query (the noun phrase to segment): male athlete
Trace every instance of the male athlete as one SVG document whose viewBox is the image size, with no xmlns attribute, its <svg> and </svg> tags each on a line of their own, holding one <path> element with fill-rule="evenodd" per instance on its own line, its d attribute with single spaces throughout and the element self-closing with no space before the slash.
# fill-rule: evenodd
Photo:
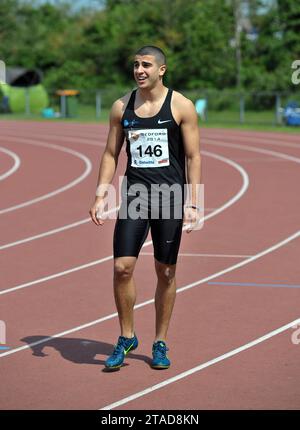
<svg viewBox="0 0 300 430">
<path fill-rule="evenodd" d="M 167 353 L 166 336 L 176 296 L 176 282 L 175 277 L 177 257 L 181 238 L 183 222 L 190 225 L 189 233 L 199 220 L 196 186 L 200 184 L 200 170 L 201 166 L 197 115 L 193 103 L 182 95 L 165 87 L 163 83 L 163 77 L 166 71 L 166 59 L 162 50 L 154 46 L 146 46 L 138 50 L 134 58 L 133 71 L 137 89 L 114 102 L 110 115 L 110 127 L 105 150 L 101 160 L 95 201 L 90 210 L 91 218 L 96 225 L 103 225 L 103 203 L 106 193 L 106 186 L 112 182 L 116 169 L 119 155 L 125 137 L 128 161 L 125 176 L 126 182 L 124 196 L 115 226 L 114 235 L 114 294 L 121 330 L 121 334 L 112 354 L 105 362 L 106 368 L 112 370 L 121 368 L 127 353 L 137 348 L 138 342 L 134 328 L 134 316 L 133 312 L 136 299 L 136 289 L 133 277 L 133 273 L 140 250 L 150 229 L 153 242 L 157 285 L 155 296 L 156 323 L 151 366 L 156 369 L 166 369 L 171 365 Z M 162 193 L 158 199 L 148 197 L 151 192 L 166 190 L 170 187 L 174 186 L 182 190 L 187 181 L 191 191 L 188 206 L 184 208 L 184 202 L 180 193 Z M 169 215 L 164 216 L 163 211 L 168 206 L 170 210 Z M 133 205 L 139 195 L 139 205 Z"/>
</svg>

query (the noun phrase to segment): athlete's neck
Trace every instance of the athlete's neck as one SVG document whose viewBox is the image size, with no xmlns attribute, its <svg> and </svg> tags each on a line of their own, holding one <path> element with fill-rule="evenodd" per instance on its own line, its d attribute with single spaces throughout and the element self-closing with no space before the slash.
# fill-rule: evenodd
<svg viewBox="0 0 300 430">
<path fill-rule="evenodd" d="M 140 98 L 145 102 L 155 102 L 159 100 L 163 97 L 165 97 L 169 89 L 162 84 L 150 89 L 148 89 L 138 88 L 137 93 Z"/>
</svg>

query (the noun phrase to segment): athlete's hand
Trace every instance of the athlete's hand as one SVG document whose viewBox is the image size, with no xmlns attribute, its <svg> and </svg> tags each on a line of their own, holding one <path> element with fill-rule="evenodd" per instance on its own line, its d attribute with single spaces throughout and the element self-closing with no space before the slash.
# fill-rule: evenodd
<svg viewBox="0 0 300 430">
<path fill-rule="evenodd" d="M 97 226 L 101 225 L 101 227 L 104 223 L 103 219 L 101 219 L 101 217 L 104 211 L 104 201 L 103 197 L 97 197 L 96 196 L 95 201 L 90 210 L 89 213 L 93 221 Z"/>
<path fill-rule="evenodd" d="M 185 207 L 184 212 L 184 218 L 183 225 L 188 227 L 187 229 L 187 233 L 189 233 L 193 230 L 195 229 L 199 222 L 200 218 L 199 210 L 196 208 L 189 207 Z"/>
</svg>

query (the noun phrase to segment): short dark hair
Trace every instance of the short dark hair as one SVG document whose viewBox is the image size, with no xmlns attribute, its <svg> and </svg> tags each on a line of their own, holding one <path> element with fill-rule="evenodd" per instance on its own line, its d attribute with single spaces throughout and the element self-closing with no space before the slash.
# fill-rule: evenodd
<svg viewBox="0 0 300 430">
<path fill-rule="evenodd" d="M 159 48 L 155 46 L 149 45 L 145 46 L 144 46 L 137 51 L 135 55 L 150 55 L 154 56 L 157 62 L 160 66 L 166 64 L 166 57 L 163 51 Z"/>
</svg>

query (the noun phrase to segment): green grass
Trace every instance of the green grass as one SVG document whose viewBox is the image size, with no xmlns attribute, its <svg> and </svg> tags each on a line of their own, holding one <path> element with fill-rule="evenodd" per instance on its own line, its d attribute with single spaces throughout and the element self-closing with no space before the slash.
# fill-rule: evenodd
<svg viewBox="0 0 300 430">
<path fill-rule="evenodd" d="M 78 108 L 77 116 L 73 118 L 50 118 L 52 119 L 45 118 L 40 114 L 32 114 L 34 113 L 28 115 L 24 113 L 0 114 L 0 120 L 27 120 L 42 121 L 51 122 L 56 121 L 60 122 L 64 121 L 71 122 L 93 122 L 108 123 L 109 117 L 109 109 L 102 109 L 101 113 L 99 118 L 96 118 L 96 114 L 94 106 L 84 105 L 79 105 Z M 59 108 L 55 107 L 54 108 L 55 111 L 59 111 Z"/>
<path fill-rule="evenodd" d="M 244 115 L 244 122 L 249 123 L 264 124 L 275 125 L 275 113 L 271 111 L 246 111 Z M 222 122 L 226 123 L 230 122 L 235 124 L 240 123 L 240 115 L 239 111 L 231 111 L 209 111 L 207 117 L 207 122 L 222 123 Z"/>
<path fill-rule="evenodd" d="M 274 131 L 296 133 L 300 133 L 300 127 L 292 127 L 280 126 L 275 124 L 275 115 L 274 111 L 246 111 L 243 125 L 239 121 L 239 111 L 208 111 L 207 121 L 203 122 L 199 120 L 200 127 L 207 128 L 225 128 L 246 130 L 269 131 Z M 96 118 L 95 106 L 90 105 L 78 105 L 78 115 L 74 118 L 64 118 L 46 119 L 41 116 L 36 114 L 26 115 L 25 113 L 21 114 L 0 114 L 0 119 L 19 120 L 32 120 L 52 122 L 60 122 L 64 121 L 71 122 L 81 122 L 86 123 L 90 122 L 95 123 L 108 123 L 109 117 L 109 108 L 102 109 L 100 118 Z M 54 109 L 58 112 L 58 107 Z"/>
</svg>

